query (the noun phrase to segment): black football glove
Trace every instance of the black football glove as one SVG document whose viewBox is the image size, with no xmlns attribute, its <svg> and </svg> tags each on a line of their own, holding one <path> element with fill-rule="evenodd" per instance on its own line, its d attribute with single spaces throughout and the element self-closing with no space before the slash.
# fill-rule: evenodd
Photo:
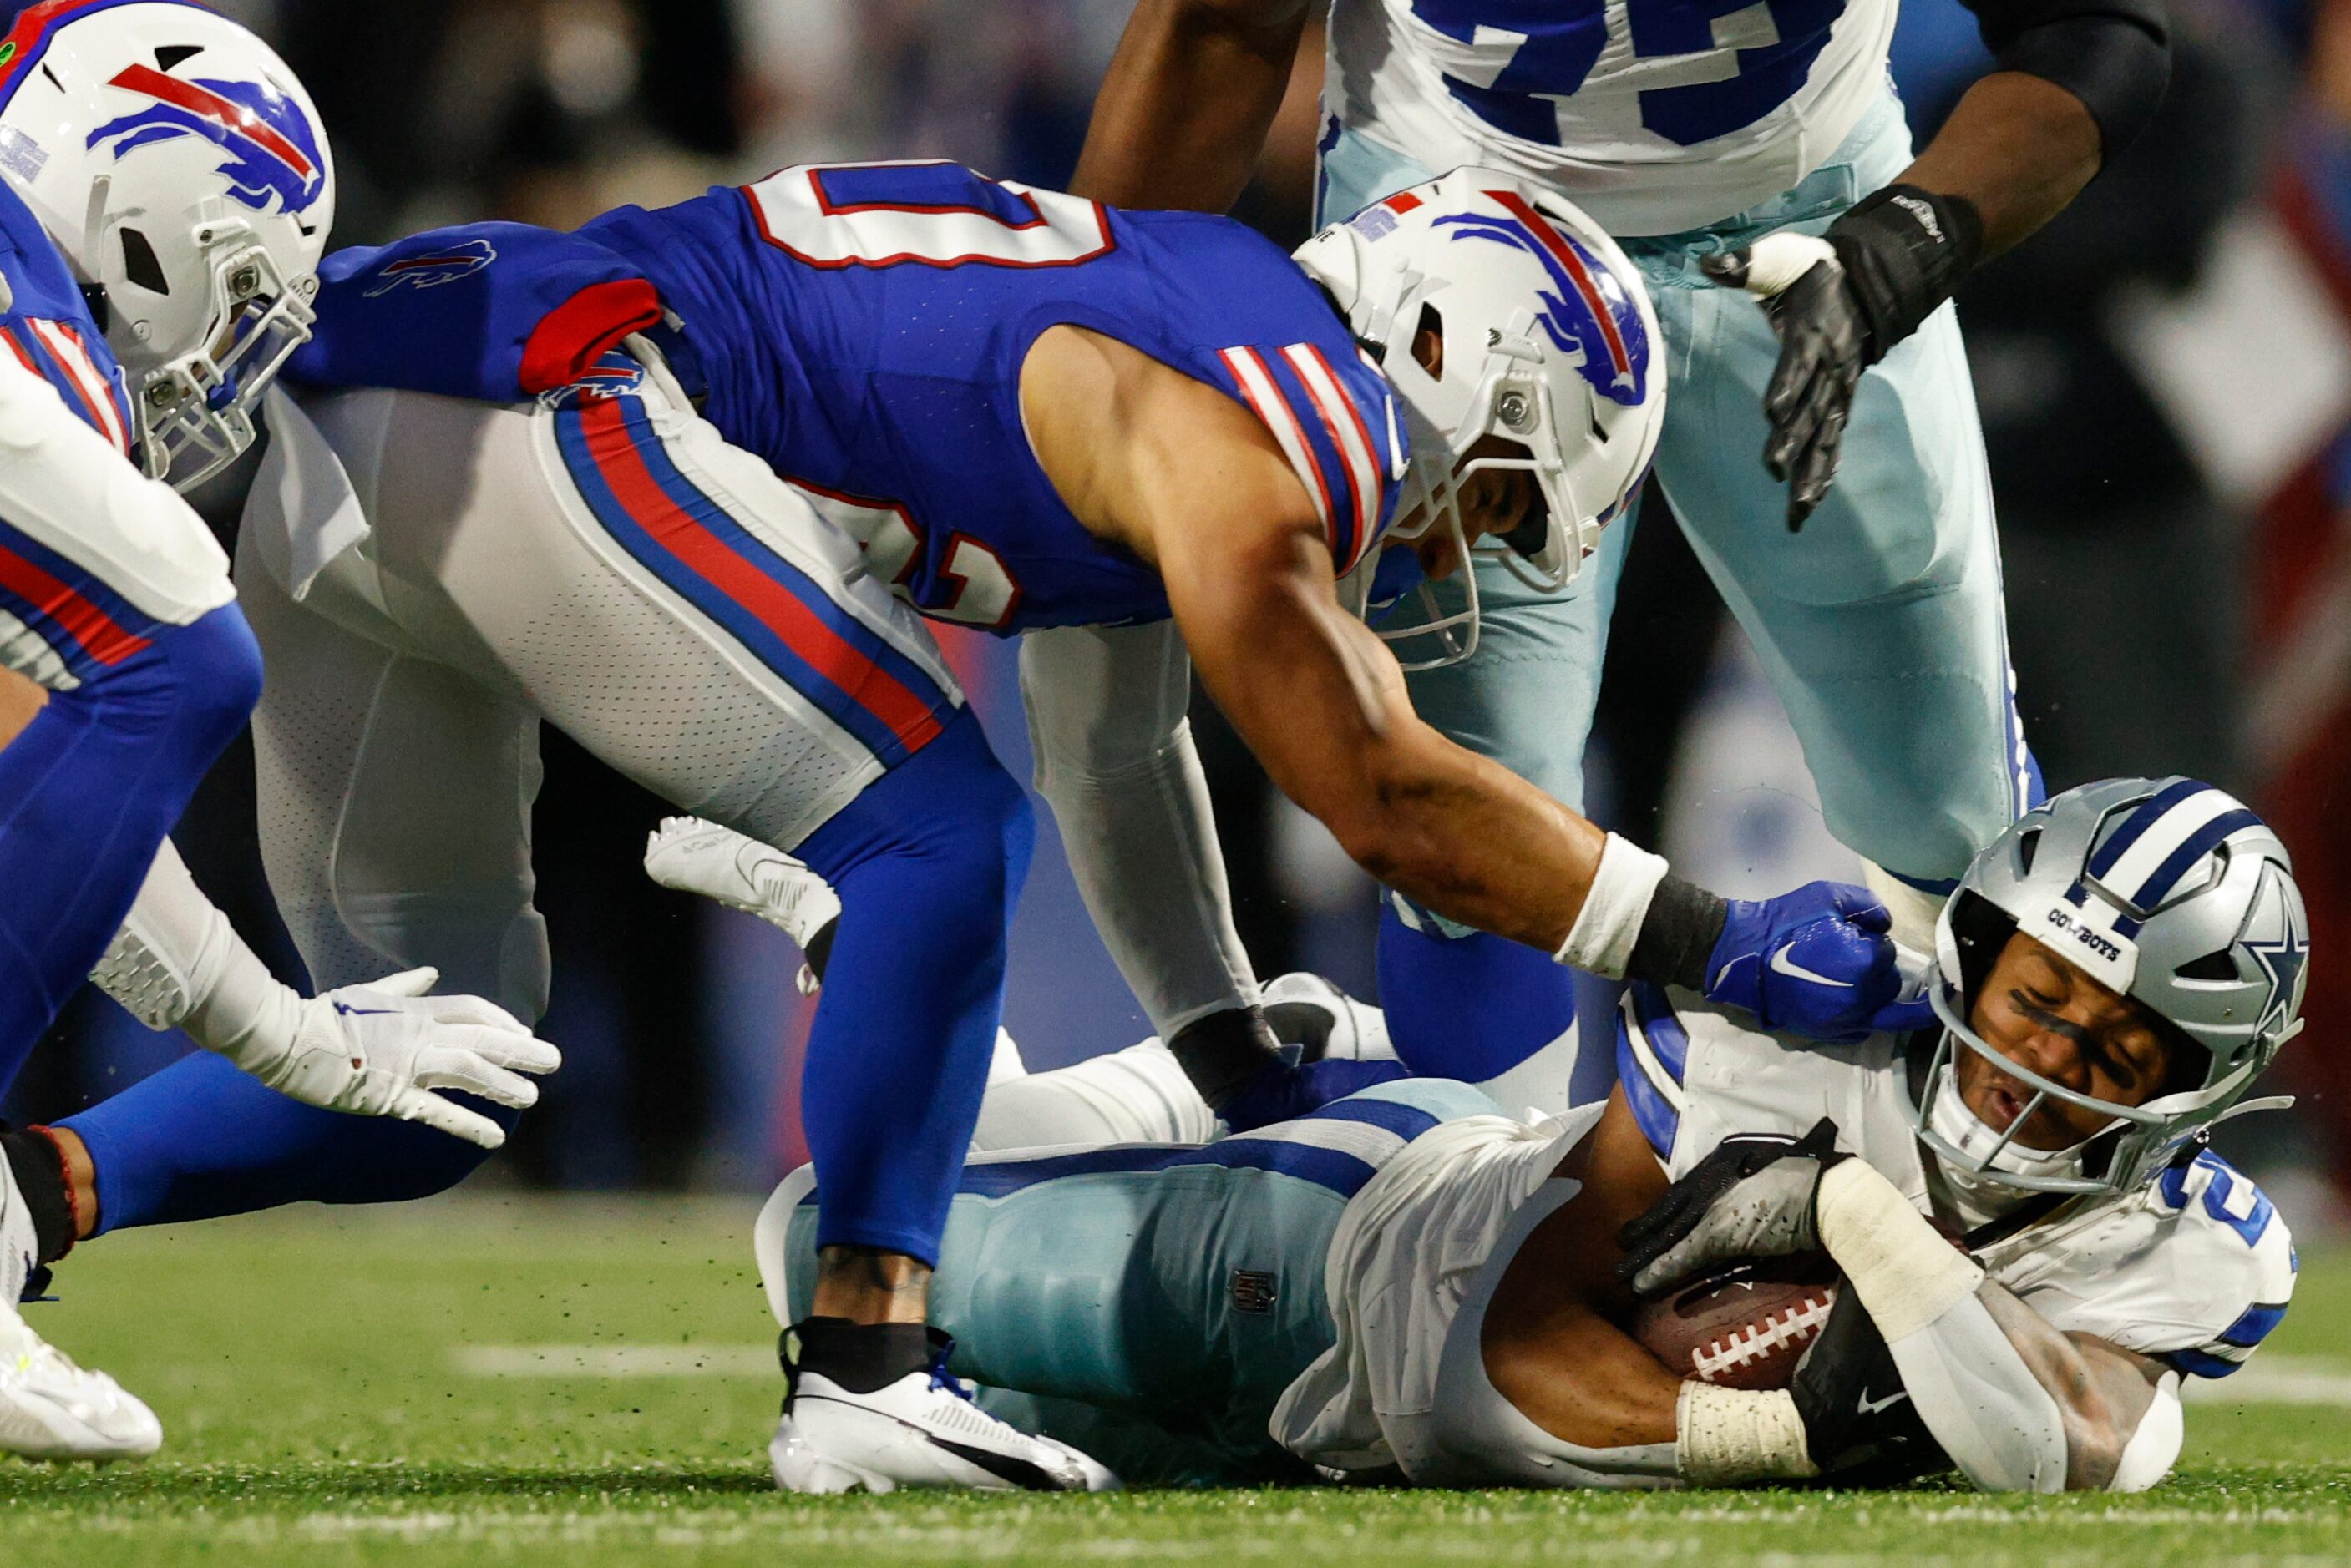
<svg viewBox="0 0 2351 1568">
<path fill-rule="evenodd" d="M 1838 1297 L 1822 1333 L 1800 1360 L 1790 1389 L 1805 1428 L 1808 1452 L 1824 1480 L 1848 1486 L 1886 1486 L 1952 1469 L 1951 1461 L 1919 1417 L 1885 1340 L 1848 1284 L 1840 1282 Z"/>
<path fill-rule="evenodd" d="M 1825 1116 L 1802 1140 L 1777 1135 L 1743 1135 L 1726 1138 L 1649 1209 L 1622 1227 L 1618 1239 L 1625 1255 L 1615 1269 L 1619 1279 L 1646 1297 L 1729 1262 L 1813 1251 L 1819 1246 L 1813 1203 L 1823 1173 L 1849 1156 L 1835 1149 L 1836 1125 Z"/>
<path fill-rule="evenodd" d="M 1763 403 L 1771 429 L 1762 456 L 1772 477 L 1790 483 L 1789 527 L 1796 531 L 1830 488 L 1860 375 L 1946 302 L 1981 257 L 1982 218 L 1970 200 L 1898 184 L 1878 191 L 1847 211 L 1818 239 L 1784 230 L 1769 234 L 1743 250 L 1700 259 L 1701 269 L 1717 283 L 1746 289 L 1761 299 L 1782 348 Z"/>
</svg>

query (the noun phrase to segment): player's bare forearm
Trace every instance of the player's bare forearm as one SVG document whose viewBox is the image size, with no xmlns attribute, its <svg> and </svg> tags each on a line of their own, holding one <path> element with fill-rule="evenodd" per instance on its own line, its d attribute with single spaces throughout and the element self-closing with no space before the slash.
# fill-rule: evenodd
<svg viewBox="0 0 2351 1568">
<path fill-rule="evenodd" d="M 1582 1191 L 1532 1231 L 1504 1272 L 1489 1310 L 1480 1350 L 1493 1386 L 1524 1416 L 1552 1435 L 1588 1448 L 1674 1442 L 1681 1380 L 1615 1323 L 1632 1303 L 1614 1276 L 1617 1232 L 1625 1220 L 1646 1209 L 1665 1190 L 1666 1179 L 1618 1087 L 1593 1134 L 1577 1144 L 1553 1175 L 1582 1183 Z"/>
<path fill-rule="evenodd" d="M 1118 205 L 1224 212 L 1238 199 L 1257 165 L 1266 135 L 1284 95 L 1310 9 L 1304 0 L 1140 0 L 1098 94 L 1071 190 Z"/>
<path fill-rule="evenodd" d="M 1988 1282 L 1979 1289 L 1984 1303 L 2033 1375 L 2056 1403 L 2063 1417 L 2066 1445 L 2066 1490 L 2104 1490 L 2113 1482 L 2126 1447 L 2152 1404 L 2162 1369 L 2158 1364 L 2091 1335 L 2059 1331 L 2032 1307 L 1998 1283 Z"/>
<path fill-rule="evenodd" d="M 2064 208 L 2098 171 L 2103 152 L 2099 128 L 2082 100 L 2056 84 L 2020 71 L 1996 71 L 1970 87 L 1937 136 L 1897 181 L 1939 194 L 1963 196 L 1974 204 L 1984 222 L 1984 255 L 1997 254 L 2034 233 Z"/>
<path fill-rule="evenodd" d="M 1552 951 L 1566 940 L 1604 847 L 1601 830 L 1507 770 L 1444 739 L 1412 711 L 1396 663 L 1383 643 L 1337 603 L 1328 553 L 1303 531 L 1264 535 L 1252 544 L 1178 565 L 1163 563 L 1176 615 L 1204 684 L 1283 793 L 1326 825 L 1353 858 L 1384 884 L 1455 920 Z"/>
</svg>

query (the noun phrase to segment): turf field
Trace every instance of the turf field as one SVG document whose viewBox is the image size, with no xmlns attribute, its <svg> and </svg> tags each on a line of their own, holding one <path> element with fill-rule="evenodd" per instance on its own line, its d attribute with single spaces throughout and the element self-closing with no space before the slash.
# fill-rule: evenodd
<svg viewBox="0 0 2351 1568">
<path fill-rule="evenodd" d="M 115 1564 L 560 1563 L 565 1568 L 672 1563 L 778 1564 L 1161 1560 L 1308 1563 L 1649 1562 L 1813 1563 L 1880 1559 L 1968 1564 L 2339 1563 L 2351 1553 L 2351 1257 L 2305 1257 L 2297 1306 L 2254 1367 L 2232 1381 L 2260 1401 L 2194 1405 L 2183 1476 L 2143 1499 L 2011 1502 L 1944 1490 L 1875 1496 L 1777 1493 L 1678 1498 L 1343 1491 L 1144 1495 L 1071 1500 L 787 1500 L 770 1491 L 761 1454 L 779 1386 L 768 1358 L 772 1334 L 747 1254 L 750 1201 L 608 1204 L 475 1198 L 372 1215 L 311 1210 L 203 1229 L 115 1238 L 76 1255 L 60 1273 L 61 1303 L 31 1309 L 49 1336 L 150 1398 L 169 1433 L 160 1461 L 106 1472 L 0 1465 L 0 1564 L 111 1568 Z"/>
</svg>

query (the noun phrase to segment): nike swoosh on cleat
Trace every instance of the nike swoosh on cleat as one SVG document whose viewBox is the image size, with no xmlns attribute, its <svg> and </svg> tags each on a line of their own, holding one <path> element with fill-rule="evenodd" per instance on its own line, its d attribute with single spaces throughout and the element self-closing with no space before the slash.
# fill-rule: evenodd
<svg viewBox="0 0 2351 1568">
<path fill-rule="evenodd" d="M 1023 1490 L 1062 1491 L 1073 1490 L 1038 1464 L 990 1450 L 965 1445 L 945 1438 L 915 1422 L 847 1400 L 829 1398 L 825 1397 L 788 1395 L 785 1409 L 787 1416 L 802 1397 L 812 1403 L 835 1403 L 883 1416 L 918 1437 L 923 1441 L 952 1454 Z"/>
<path fill-rule="evenodd" d="M 1789 957 L 1790 949 L 1784 947 L 1773 951 L 1770 960 L 1770 967 L 1775 971 L 1815 984 L 1841 989 L 1852 989 L 1851 982 L 1838 981 L 1809 970 L 1798 964 Z"/>
<path fill-rule="evenodd" d="M 1064 1491 L 1072 1490 L 1050 1471 L 1033 1462 L 957 1443 L 936 1436 L 929 1436 L 928 1439 L 933 1445 L 956 1456 L 982 1469 L 1025 1490 Z"/>
<path fill-rule="evenodd" d="M 1909 1397 L 1907 1390 L 1897 1389 L 1895 1394 L 1876 1401 L 1869 1399 L 1865 1386 L 1857 1404 L 1857 1413 L 1863 1416 L 1874 1415 Z"/>
</svg>

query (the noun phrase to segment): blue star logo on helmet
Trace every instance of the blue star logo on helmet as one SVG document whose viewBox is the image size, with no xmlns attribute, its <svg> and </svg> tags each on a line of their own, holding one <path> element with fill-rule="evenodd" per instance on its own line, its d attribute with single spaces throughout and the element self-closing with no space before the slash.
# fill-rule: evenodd
<svg viewBox="0 0 2351 1568">
<path fill-rule="evenodd" d="M 2284 1025 L 2294 1004 L 2298 981 L 2307 959 L 2307 943 L 2289 919 L 2280 936 L 2271 940 L 2246 940 L 2242 945 L 2269 979 L 2273 989 L 2254 1030 L 2256 1039 L 2266 1039 Z"/>
<path fill-rule="evenodd" d="M 233 198 L 259 212 L 304 213 L 319 200 L 325 188 L 327 168 L 313 128 L 297 102 L 266 83 L 221 80 L 184 80 L 139 63 L 120 71 L 108 85 L 149 99 L 148 104 L 97 128 L 87 139 L 91 149 L 108 142 L 117 162 L 141 147 L 193 136 L 216 143 L 228 157 L 219 169 Z"/>
<path fill-rule="evenodd" d="M 1626 407 L 1639 403 L 1645 396 L 1650 347 L 1640 312 L 1612 271 L 1512 192 L 1489 192 L 1512 216 L 1465 212 L 1435 219 L 1436 226 L 1452 229 L 1455 240 L 1482 240 L 1513 246 L 1541 260 L 1554 283 L 1554 289 L 1540 291 L 1537 319 L 1558 349 L 1582 353 L 1581 373 L 1602 396 Z"/>
</svg>

